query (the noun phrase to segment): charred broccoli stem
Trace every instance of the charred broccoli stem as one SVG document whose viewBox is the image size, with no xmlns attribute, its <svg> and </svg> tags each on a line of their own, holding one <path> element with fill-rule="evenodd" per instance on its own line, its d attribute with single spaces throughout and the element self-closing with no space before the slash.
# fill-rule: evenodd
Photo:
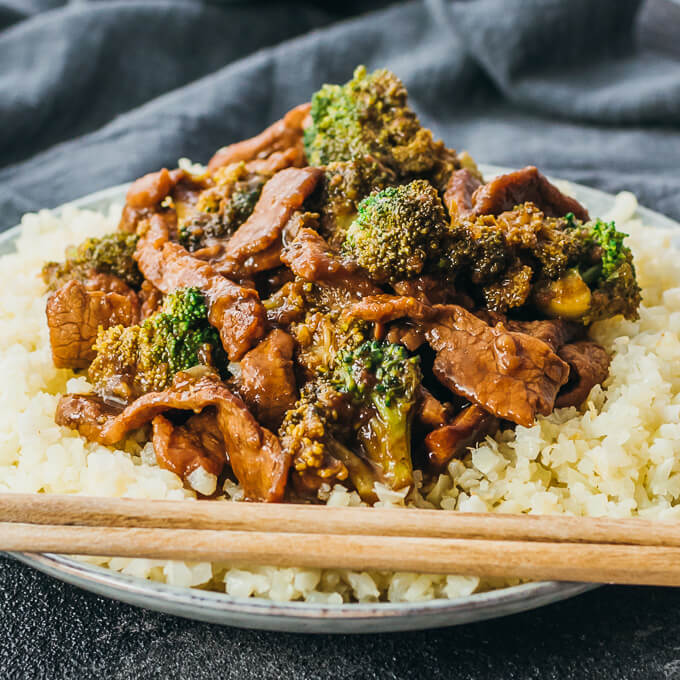
<svg viewBox="0 0 680 680">
<path fill-rule="evenodd" d="M 408 184 L 384 189 L 367 197 L 359 204 L 357 217 L 349 227 L 343 245 L 343 252 L 365 269 L 374 280 L 381 282 L 394 282 L 414 277 L 420 274 L 428 264 L 439 260 L 442 238 L 446 229 L 446 220 L 443 205 L 435 188 L 427 180 L 414 180 Z"/>
<path fill-rule="evenodd" d="M 403 346 L 386 342 L 370 341 L 340 355 L 330 379 L 332 384 L 339 392 L 348 394 L 360 413 L 357 437 L 368 459 L 381 470 L 384 479 L 391 488 L 398 489 L 409 486 L 413 483 L 411 453 L 411 426 L 417 390 L 422 378 L 418 357 L 410 357 Z"/>
<path fill-rule="evenodd" d="M 143 278 L 133 257 L 138 239 L 138 235 L 121 232 L 115 232 L 98 238 L 93 237 L 87 239 L 77 246 L 68 248 L 66 252 L 66 259 L 64 263 L 49 262 L 44 265 L 42 272 L 43 279 L 50 290 L 54 290 L 62 285 L 65 281 L 73 279 L 84 281 L 92 270 L 102 273 L 115 275 L 133 288 L 137 288 L 141 285 Z"/>
<path fill-rule="evenodd" d="M 390 71 L 383 69 L 368 73 L 365 67 L 359 65 L 350 81 L 343 85 L 325 85 L 312 96 L 311 113 L 312 123 L 304 132 L 305 151 L 310 165 L 324 165 L 339 161 L 348 161 L 370 155 L 402 178 L 430 172 L 441 183 L 458 165 L 455 154 L 445 149 L 442 143 L 434 141 L 430 130 L 421 127 L 417 117 L 407 104 L 407 90 L 399 79 Z"/>
<path fill-rule="evenodd" d="M 208 311 L 202 294 L 195 288 L 182 288 L 166 296 L 160 309 L 141 324 L 127 327 L 118 325 L 105 330 L 100 329 L 94 347 L 97 354 L 89 369 L 89 378 L 97 391 L 104 396 L 114 397 L 126 402 L 146 392 L 159 391 L 169 386 L 175 374 L 200 364 L 213 367 L 225 376 L 227 360 L 217 332 L 208 322 Z"/>
</svg>

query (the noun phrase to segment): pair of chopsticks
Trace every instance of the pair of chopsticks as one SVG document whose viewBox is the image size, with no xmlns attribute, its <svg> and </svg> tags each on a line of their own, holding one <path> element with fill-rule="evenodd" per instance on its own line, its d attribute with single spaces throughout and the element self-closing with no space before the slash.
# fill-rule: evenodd
<svg viewBox="0 0 680 680">
<path fill-rule="evenodd" d="M 680 523 L 629 519 L 582 518 L 577 517 L 461 513 L 437 510 L 382 508 L 357 508 L 213 501 L 161 501 L 33 494 L 0 494 L 0 551 L 42 552 L 244 564 L 465 574 L 477 576 L 655 585 L 680 585 Z"/>
</svg>

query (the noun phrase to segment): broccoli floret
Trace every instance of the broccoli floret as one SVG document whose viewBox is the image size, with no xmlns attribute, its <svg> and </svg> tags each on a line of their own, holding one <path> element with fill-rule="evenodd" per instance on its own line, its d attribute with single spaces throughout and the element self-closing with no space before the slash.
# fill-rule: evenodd
<svg viewBox="0 0 680 680">
<path fill-rule="evenodd" d="M 437 267 L 440 271 L 454 277 L 467 275 L 475 286 L 493 282 L 506 270 L 511 254 L 503 234 L 497 226 L 494 219 L 488 216 L 483 216 L 472 220 L 453 225 L 446 232 L 442 247 L 442 256 Z"/>
<path fill-rule="evenodd" d="M 348 227 L 356 216 L 359 202 L 375 190 L 379 190 L 395 183 L 396 177 L 391 171 L 374 159 L 369 156 L 348 161 L 334 162 L 326 166 L 324 176 L 317 193 L 312 200 L 312 207 L 320 216 L 320 231 L 331 247 L 339 248 L 344 240 Z"/>
<path fill-rule="evenodd" d="M 402 346 L 384 342 L 371 341 L 339 354 L 332 370 L 320 373 L 302 388 L 300 401 L 285 415 L 279 434 L 282 446 L 292 457 L 293 481 L 298 491 L 317 491 L 323 483 L 345 482 L 348 478 L 363 500 L 372 503 L 377 500 L 374 483 L 380 481 L 397 490 L 413 484 L 411 453 L 411 427 L 417 388 L 421 380 L 419 359 L 410 357 Z M 363 455 L 351 452 L 358 441 Z"/>
<path fill-rule="evenodd" d="M 567 225 L 566 234 L 577 245 L 578 257 L 576 262 L 569 263 L 575 265 L 550 280 L 541 280 L 535 285 L 534 300 L 540 309 L 551 316 L 558 316 L 578 320 L 585 324 L 622 314 L 625 318 L 633 320 L 638 318 L 638 308 L 641 301 L 641 291 L 637 282 L 632 253 L 624 244 L 625 234 L 616 230 L 614 222 L 606 223 L 598 219 L 582 224 L 571 213 L 564 217 Z"/>
<path fill-rule="evenodd" d="M 339 392 L 347 394 L 359 409 L 357 437 L 369 461 L 378 467 L 388 485 L 396 490 L 412 484 L 411 437 L 411 426 L 417 389 L 422 378 L 418 356 L 410 357 L 403 346 L 386 342 L 370 341 L 364 343 L 354 350 L 345 352 L 340 355 L 330 378 L 331 383 Z"/>
<path fill-rule="evenodd" d="M 163 390 L 170 385 L 175 374 L 200 364 L 214 367 L 224 375 L 226 371 L 227 360 L 217 332 L 208 322 L 208 311 L 202 294 L 195 288 L 182 288 L 166 296 L 160 309 L 141 324 L 127 327 L 119 325 L 99 330 L 94 347 L 97 354 L 89 369 L 89 378 L 99 393 L 106 396 L 118 398 L 125 402 L 147 392 Z"/>
<path fill-rule="evenodd" d="M 42 271 L 43 278 L 51 291 L 62 285 L 67 280 L 85 280 L 91 270 L 116 276 L 120 278 L 133 288 L 137 288 L 141 285 L 143 278 L 133 257 L 138 239 L 138 235 L 121 232 L 116 232 L 97 238 L 88 238 L 79 245 L 75 247 L 68 248 L 66 252 L 66 261 L 62 263 L 50 262 L 46 263 Z"/>
<path fill-rule="evenodd" d="M 636 279 L 636 273 L 631 250 L 623 244 L 627 234 L 617 231 L 614 221 L 607 223 L 597 219 L 581 226 L 580 231 L 587 246 L 587 255 L 579 266 L 580 274 L 592 290 L 592 300 L 590 309 L 583 322 L 587 323 L 621 314 L 628 319 L 634 320 L 638 318 L 638 310 L 641 300 L 641 291 Z"/>
<path fill-rule="evenodd" d="M 445 149 L 442 143 L 433 140 L 431 131 L 421 126 L 416 115 L 407 105 L 407 91 L 399 79 L 388 70 L 381 69 L 369 74 L 364 66 L 359 66 L 354 73 L 353 79 L 344 85 L 324 85 L 312 98 L 311 113 L 312 123 L 304 132 L 305 151 L 310 165 L 321 165 L 371 156 L 403 178 L 431 172 L 441 183 L 458 165 L 455 154 Z"/>
<path fill-rule="evenodd" d="M 630 249 L 624 246 L 624 239 L 629 235 L 617 230 L 614 222 L 605 223 L 600 219 L 584 224 L 584 231 L 587 239 L 600 248 L 601 272 L 601 279 L 608 279 L 620 265 L 627 261 L 631 253 Z"/>
<path fill-rule="evenodd" d="M 300 399 L 295 407 L 286 413 L 279 432 L 282 448 L 290 454 L 292 462 L 292 481 L 301 494 L 317 494 L 322 484 L 331 485 L 336 482 L 343 483 L 349 478 L 363 500 L 372 503 L 378 500 L 373 489 L 378 477 L 375 470 L 341 442 L 343 426 L 339 417 L 340 405 L 347 395 L 341 395 L 323 375 L 303 386 Z"/>
<path fill-rule="evenodd" d="M 304 315 L 299 322 L 291 323 L 290 330 L 298 343 L 297 361 L 307 372 L 310 377 L 320 373 L 326 374 L 332 369 L 338 355 L 344 350 L 356 348 L 370 336 L 369 324 L 359 319 L 348 319 L 343 317 L 343 311 L 350 301 L 340 289 L 332 289 L 305 282 L 302 285 L 301 297 L 304 308 Z"/>
<path fill-rule="evenodd" d="M 425 180 L 414 180 L 408 184 L 396 187 L 390 187 L 366 197 L 359 205 L 357 217 L 349 227 L 343 246 L 343 251 L 365 269 L 374 280 L 381 282 L 393 282 L 414 277 L 421 273 L 428 263 L 439 259 L 442 238 L 446 228 L 446 220 L 443 206 L 435 188 Z"/>
</svg>

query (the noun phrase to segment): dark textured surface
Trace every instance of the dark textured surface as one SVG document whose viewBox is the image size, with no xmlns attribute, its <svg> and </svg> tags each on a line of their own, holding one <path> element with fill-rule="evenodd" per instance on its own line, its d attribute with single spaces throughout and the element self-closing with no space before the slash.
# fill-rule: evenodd
<svg viewBox="0 0 680 680">
<path fill-rule="evenodd" d="M 635 0 L 481 0 L 457 3 L 449 14 L 436 2 L 406 4 L 316 31 L 279 45 L 299 32 L 325 25 L 363 3 L 267 4 L 198 3 L 187 0 L 116 0 L 66 5 L 58 0 L 0 0 L 0 228 L 11 226 L 23 211 L 50 206 L 134 177 L 185 156 L 204 161 L 216 147 L 255 132 L 311 93 L 323 80 L 344 81 L 357 62 L 390 67 L 404 77 L 421 117 L 452 145 L 470 150 L 480 161 L 509 165 L 536 164 L 551 173 L 612 191 L 633 189 L 648 206 L 680 218 L 680 63 L 670 55 L 636 51 Z M 665 589 L 605 588 L 544 609 L 495 621 L 429 632 L 358 637 L 308 637 L 221 628 L 143 611 L 86 594 L 5 559 L 0 560 L 0 677 L 5 678 L 352 678 L 575 679 L 680 679 L 680 591 Z M 644 12 L 645 45 L 654 46 L 654 16 L 670 22 L 677 12 L 658 10 L 664 0 L 655 0 L 658 9 Z M 663 26 L 663 35 L 680 35 L 680 27 Z"/>
<path fill-rule="evenodd" d="M 307 636 L 222 628 L 135 609 L 123 604 L 108 601 L 54 581 L 26 567 L 0 559 L 0 666 L 2 677 L 41 678 L 78 678 L 101 677 L 130 680 L 138 678 L 238 679 L 273 678 L 303 680 L 322 678 L 407 679 L 509 680 L 534 678 L 542 680 L 594 679 L 673 680 L 680 677 L 680 590 L 608 587 L 536 611 L 472 625 L 423 632 L 364 636 Z"/>
</svg>

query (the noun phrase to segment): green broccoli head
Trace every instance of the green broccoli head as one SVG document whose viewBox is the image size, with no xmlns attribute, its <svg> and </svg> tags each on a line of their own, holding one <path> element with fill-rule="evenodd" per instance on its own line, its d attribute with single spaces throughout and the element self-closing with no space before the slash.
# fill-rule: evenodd
<svg viewBox="0 0 680 680">
<path fill-rule="evenodd" d="M 624 245 L 624 239 L 629 235 L 617 230 L 614 221 L 606 223 L 599 219 L 585 224 L 583 228 L 586 238 L 592 242 L 599 250 L 601 265 L 601 278 L 606 280 L 625 262 L 629 259 L 631 252 L 629 248 Z"/>
<path fill-rule="evenodd" d="M 170 385 L 175 374 L 200 364 L 213 367 L 225 375 L 227 360 L 217 332 L 208 322 L 208 311 L 202 294 L 195 288 L 184 288 L 167 295 L 160 309 L 141 324 L 125 327 L 118 325 L 105 330 L 100 328 L 94 347 L 97 354 L 89 369 L 89 378 L 99 393 L 127 401 L 147 392 L 163 390 Z"/>
<path fill-rule="evenodd" d="M 379 467 L 386 482 L 394 489 L 401 489 L 412 484 L 411 438 L 411 426 L 417 390 L 422 380 L 419 357 L 411 357 L 403 346 L 386 342 L 370 341 L 340 355 L 330 378 L 335 389 L 348 395 L 359 409 L 357 438 L 370 462 Z"/>
<path fill-rule="evenodd" d="M 605 223 L 600 218 L 583 224 L 569 212 L 564 219 L 565 225 L 564 234 L 575 246 L 576 262 L 570 254 L 569 268 L 561 272 L 560 276 L 550 276 L 550 270 L 545 270 L 551 278 L 539 280 L 535 285 L 533 294 L 536 305 L 547 315 L 578 320 L 585 324 L 619 315 L 632 320 L 637 319 L 642 295 L 637 281 L 632 252 L 623 242 L 627 234 L 617 231 L 614 222 Z M 561 252 L 568 253 L 567 249 L 563 247 Z"/>
<path fill-rule="evenodd" d="M 87 278 L 89 272 L 94 269 L 98 272 L 115 275 L 134 288 L 138 288 L 142 282 L 142 276 L 133 257 L 138 239 L 138 235 L 122 232 L 116 232 L 97 238 L 93 237 L 87 239 L 77 246 L 68 248 L 66 252 L 66 261 L 63 263 L 47 262 L 42 270 L 43 278 L 51 290 L 56 289 L 66 281 L 72 279 L 83 280 Z"/>
<path fill-rule="evenodd" d="M 455 154 L 446 151 L 440 142 L 434 142 L 430 130 L 421 127 L 417 117 L 407 104 L 407 90 L 399 79 L 390 71 L 383 69 L 368 73 L 365 67 L 358 66 L 351 81 L 343 85 L 325 85 L 312 97 L 311 110 L 312 123 L 304 132 L 305 151 L 310 165 L 326 165 L 332 162 L 347 161 L 370 155 L 403 178 L 414 174 L 434 172 L 438 177 L 445 165 L 451 171 L 456 164 Z"/>
<path fill-rule="evenodd" d="M 414 180 L 408 184 L 396 187 L 390 187 L 370 195 L 359 203 L 357 216 L 348 229 L 343 246 L 343 251 L 365 269 L 374 280 L 381 282 L 392 282 L 415 277 L 423 271 L 427 264 L 439 260 L 442 238 L 447 227 L 444 209 L 436 189 L 427 180 Z"/>
<path fill-rule="evenodd" d="M 639 306 L 641 301 L 641 291 L 636 278 L 636 273 L 631 249 L 624 245 L 624 240 L 628 235 L 617 230 L 614 221 L 607 223 L 597 219 L 581 226 L 580 231 L 586 245 L 586 256 L 578 268 L 582 277 L 592 290 L 591 308 L 585 319 L 586 323 L 620 314 L 629 319 L 637 319 Z"/>
<path fill-rule="evenodd" d="M 342 244 L 348 228 L 356 216 L 359 202 L 375 190 L 383 189 L 396 181 L 395 174 L 373 158 L 367 156 L 349 161 L 333 162 L 326 166 L 323 180 L 313 202 L 312 207 L 320 215 L 320 231 L 333 248 L 339 248 Z"/>
</svg>

